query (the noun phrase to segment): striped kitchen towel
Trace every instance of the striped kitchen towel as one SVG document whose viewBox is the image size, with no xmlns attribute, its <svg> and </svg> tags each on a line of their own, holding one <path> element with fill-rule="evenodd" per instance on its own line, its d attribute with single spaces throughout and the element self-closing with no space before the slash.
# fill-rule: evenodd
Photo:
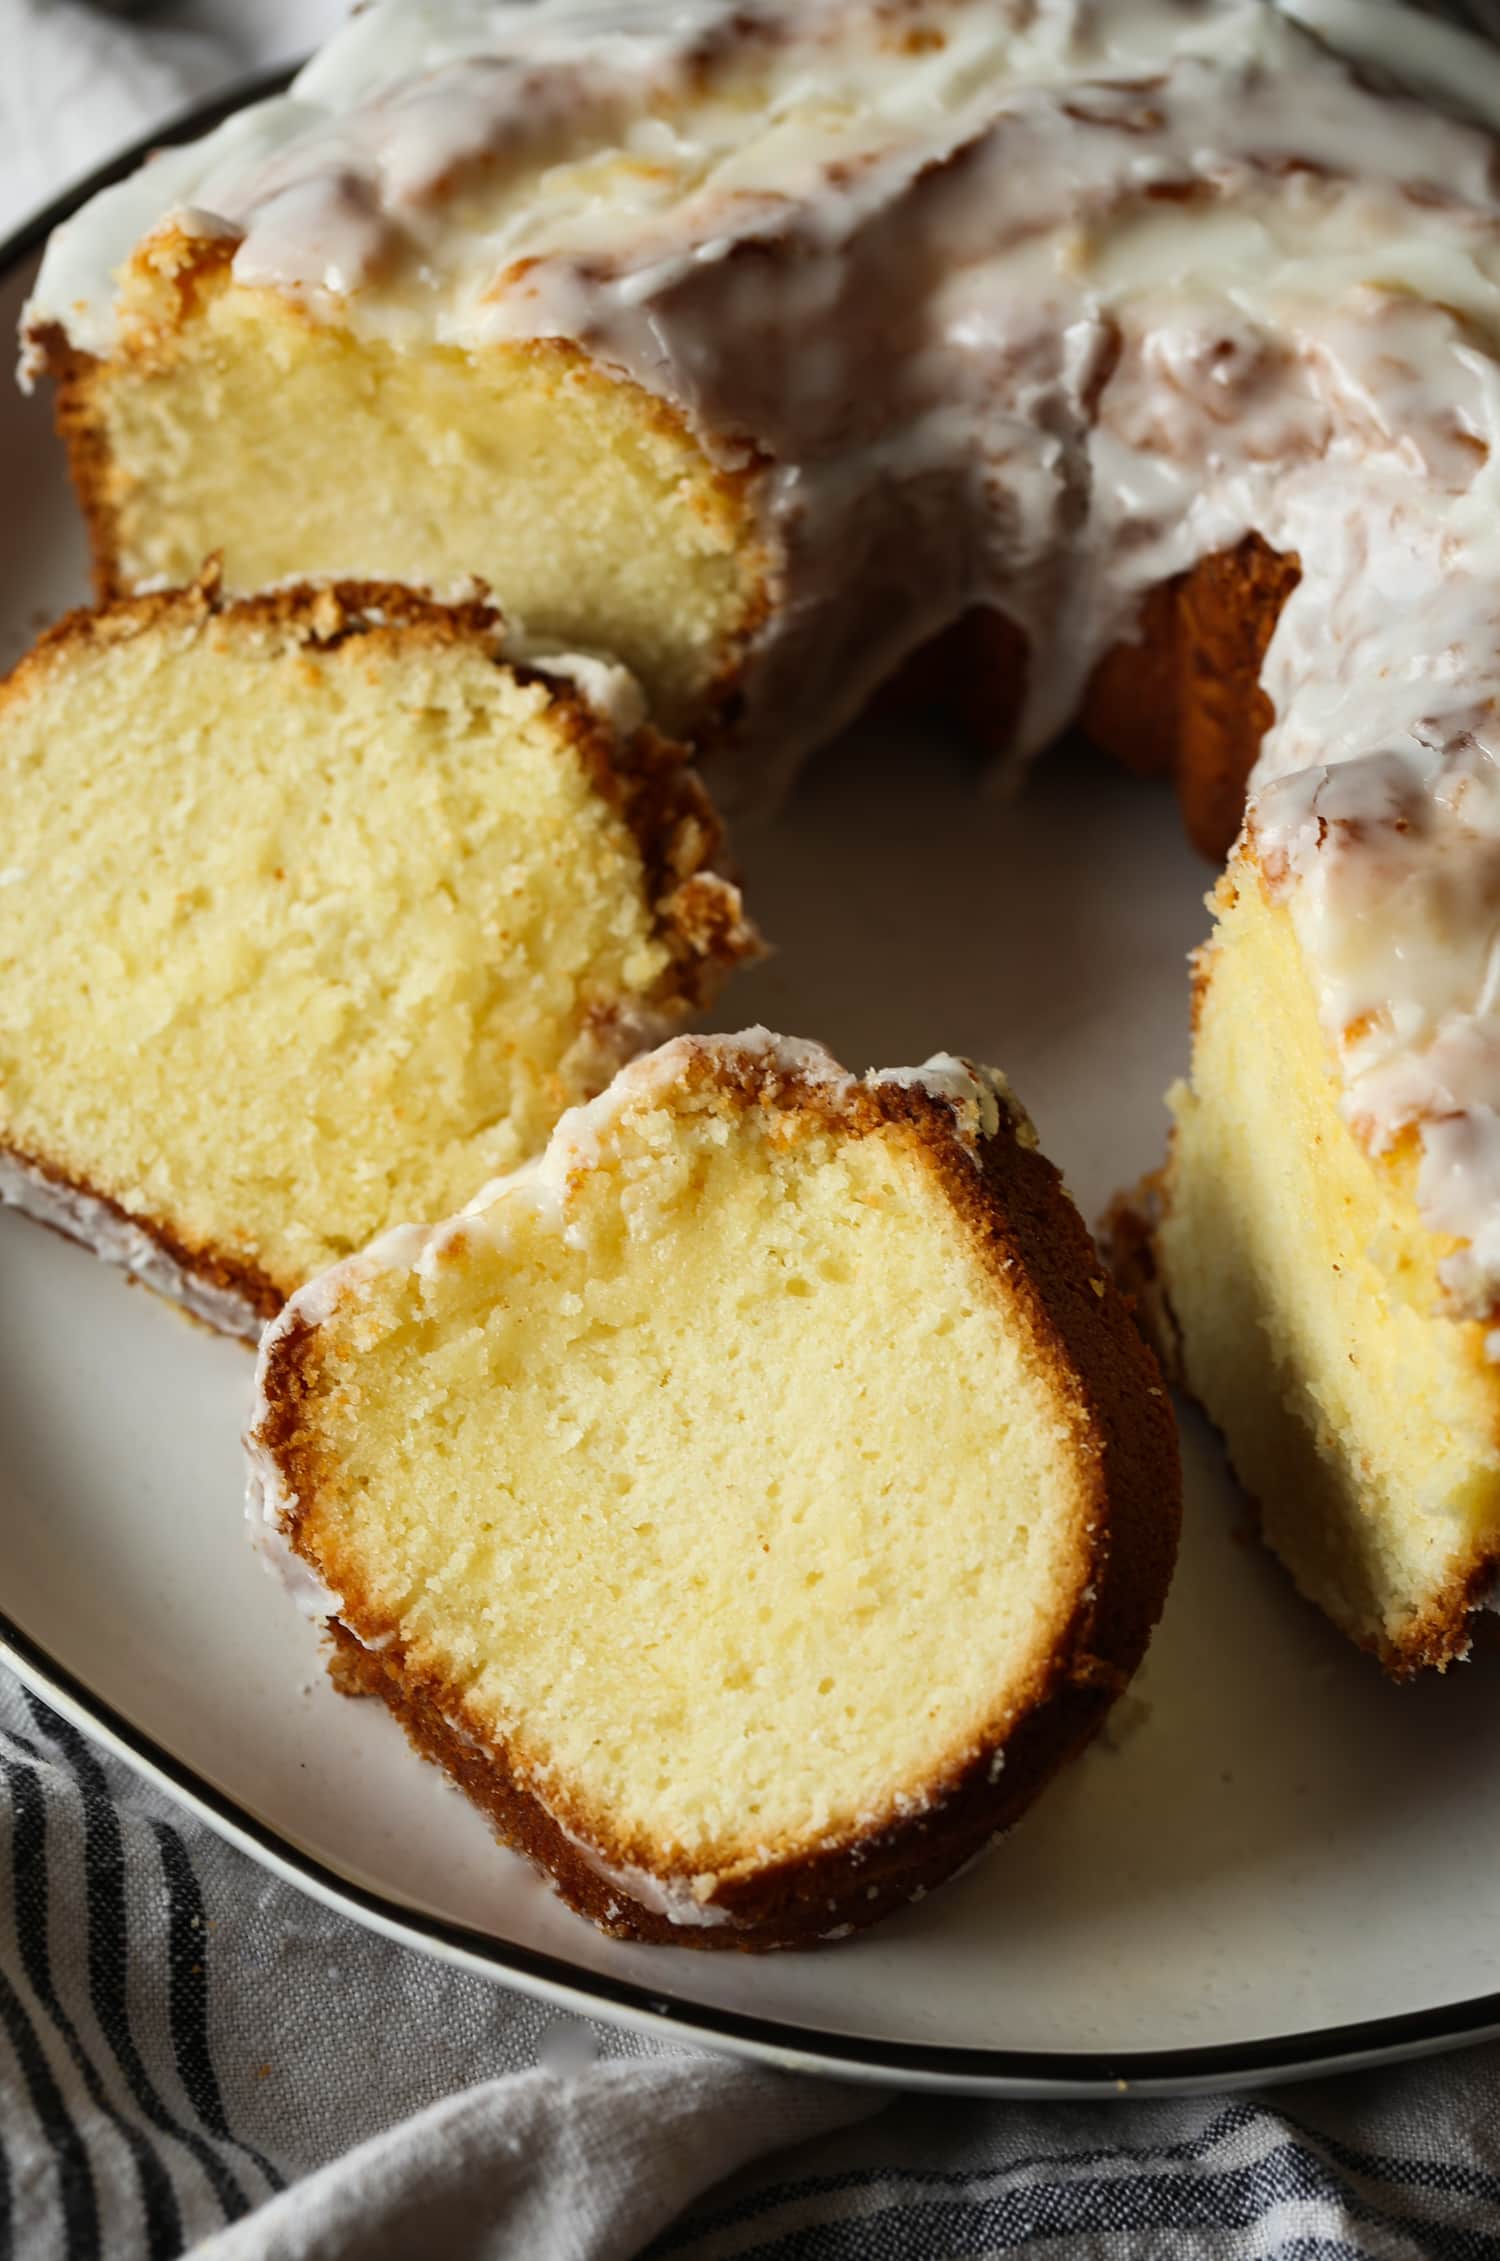
<svg viewBox="0 0 1500 2261">
<path fill-rule="evenodd" d="M 581 2023 L 371 1935 L 279 1883 L 197 1825 L 0 1672 L 0 2255 L 27 2261 L 162 2261 L 184 2250 L 229 2261 L 619 2261 L 641 2254 L 697 2261 L 937 2261 L 1021 2252 L 1040 2261 L 1130 2261 L 1199 2254 L 1231 2261 L 1500 2261 L 1500 2048 L 1249 2098 L 1051 2107 L 908 2098 L 796 2079 Z"/>
<path fill-rule="evenodd" d="M 874 2110 L 874 2093 L 793 2081 L 573 2020 L 371 1935 L 274 1880 L 175 1808 L 0 1671 L 0 2255 L 27 2261 L 162 2261 L 187 2249 L 232 2256 L 581 2256 L 633 2254 L 692 2198 L 742 2162 Z"/>
</svg>

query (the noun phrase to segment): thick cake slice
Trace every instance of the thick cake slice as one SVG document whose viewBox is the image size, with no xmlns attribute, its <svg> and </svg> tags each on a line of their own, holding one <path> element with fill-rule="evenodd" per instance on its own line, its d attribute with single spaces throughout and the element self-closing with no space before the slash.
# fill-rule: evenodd
<svg viewBox="0 0 1500 2261">
<path fill-rule="evenodd" d="M 1461 1225 L 1470 1176 L 1484 1165 L 1484 1151 L 1459 1113 L 1422 1140 L 1417 1122 L 1382 1140 L 1380 1124 L 1350 1109 L 1287 898 L 1262 866 L 1266 844 L 1253 829 L 1216 892 L 1217 931 L 1198 957 L 1192 1081 L 1172 1093 L 1176 1131 L 1157 1195 L 1153 1242 L 1160 1314 L 1187 1384 L 1221 1429 L 1268 1539 L 1302 1589 L 1395 1674 L 1446 1663 L 1469 1647 L 1469 1615 L 1500 1571 L 1500 1343 L 1494 1311 L 1464 1295 L 1477 1253 L 1459 1232 L 1433 1229 L 1433 1204 Z M 1457 1075 L 1472 1041 L 1457 1032 L 1448 1072 Z M 1349 1043 L 1368 1047 L 1382 1032 L 1350 1025 Z M 1433 871 L 1433 904 L 1440 907 L 1444 870 Z M 1439 1003 L 1431 967 L 1424 976 L 1430 1007 Z"/>
<path fill-rule="evenodd" d="M 675 1041 L 626 1069 L 594 1104 L 564 1118 L 541 1160 L 495 1184 L 445 1226 L 394 1234 L 301 1291 L 263 1341 L 252 1450 L 251 1516 L 335 1638 L 338 1675 L 373 1692 L 578 1910 L 623 1937 L 755 1949 L 841 1936 L 920 1896 L 1012 1822 L 1097 1725 L 1141 1657 L 1170 1577 L 1180 1506 L 1175 1434 L 1158 1373 L 1004 1079 L 951 1058 L 855 1082 L 821 1048 L 756 1032 Z"/>
<path fill-rule="evenodd" d="M 678 750 L 634 723 L 627 677 L 578 662 L 613 718 L 566 676 L 503 663 L 500 622 L 481 605 L 445 612 L 391 588 L 302 589 L 228 606 L 207 585 L 70 617 L 48 635 L 0 691 L 0 1195 L 84 1238 L 216 1323 L 253 1334 L 299 1283 L 397 1221 L 445 1216 L 490 1176 L 539 1148 L 562 1110 L 600 1089 L 620 1062 L 712 996 L 726 970 L 755 947 L 734 887 L 714 870 L 720 828 Z"/>
</svg>

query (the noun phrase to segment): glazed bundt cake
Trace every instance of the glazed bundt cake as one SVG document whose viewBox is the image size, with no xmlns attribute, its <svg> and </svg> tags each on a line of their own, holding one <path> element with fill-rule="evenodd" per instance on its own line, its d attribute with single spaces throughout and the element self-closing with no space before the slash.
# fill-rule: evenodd
<svg viewBox="0 0 1500 2261">
<path fill-rule="evenodd" d="M 736 747 L 735 788 L 758 791 L 852 715 L 900 663 L 947 630 L 926 680 L 996 740 L 1038 747 L 1087 702 L 1098 735 L 1154 766 L 1201 753 L 1194 685 L 1223 686 L 1215 789 L 1186 761 L 1194 834 L 1228 847 L 1254 750 L 1255 666 L 1295 562 L 1245 574 L 1266 478 L 1342 410 L 1338 371 L 1324 369 L 1330 272 L 1347 298 L 1394 240 L 1446 243 L 1463 156 L 1423 110 L 1392 150 L 1392 107 L 1265 0 L 1075 6 L 1047 0 L 718 0 L 674 15 L 558 0 L 373 0 L 278 97 L 153 160 L 56 231 L 26 318 L 27 367 L 53 375 L 103 596 L 189 577 L 216 551 L 233 590 L 350 572 L 460 592 L 478 575 L 531 634 L 609 650 L 639 675 L 664 726 Z M 1316 160 L 1374 132 L 1355 178 Z M 1407 180 L 1438 190 L 1433 211 L 1409 201 Z"/>
<path fill-rule="evenodd" d="M 708 999 L 729 967 L 754 947 L 735 888 L 714 870 L 719 828 L 680 751 L 636 724 L 628 682 L 592 662 L 582 676 L 614 718 L 566 676 L 504 663 L 498 620 L 482 606 L 443 611 L 394 589 L 323 588 L 226 605 L 209 584 L 69 617 L 0 688 L 0 1196 L 77 1235 L 218 1324 L 252 1334 L 307 1277 L 400 1220 L 446 1215 L 490 1175 L 536 1149 L 566 1107 L 600 1089 L 618 1064 Z"/>
<path fill-rule="evenodd" d="M 1393 6 L 1318 0 L 709 0 L 686 10 L 377 0 L 277 99 L 105 192 L 56 235 L 27 320 L 31 366 L 51 370 L 104 589 L 187 572 L 219 546 L 235 586 L 311 571 L 394 571 L 443 591 L 478 573 L 535 631 L 617 651 L 639 669 L 659 712 L 717 744 L 724 774 L 765 785 L 906 664 L 1022 754 L 1075 718 L 1137 767 L 1176 767 L 1195 839 L 1224 855 L 1252 798 L 1201 980 L 1198 1058 L 1163 1193 L 1154 1292 L 1175 1314 L 1184 1364 L 1302 1584 L 1396 1670 L 1462 1651 L 1467 1610 L 1500 1558 L 1500 1034 L 1496 868 L 1500 404 L 1500 65 L 1477 44 Z"/>
<path fill-rule="evenodd" d="M 264 1542 L 333 1631 L 345 1684 L 375 1693 L 573 1905 L 612 1933 L 645 1940 L 761 1949 L 841 1936 L 922 1895 L 1012 1822 L 1099 1722 L 1141 1657 L 1171 1574 L 1179 1510 L 1175 1433 L 1158 1372 L 1004 1079 L 951 1058 L 855 1082 L 821 1048 L 753 1032 L 676 1040 L 623 1070 L 603 1096 L 562 1119 L 545 1153 L 435 1229 L 398 1231 L 299 1291 L 261 1343 L 250 1506 Z"/>
</svg>

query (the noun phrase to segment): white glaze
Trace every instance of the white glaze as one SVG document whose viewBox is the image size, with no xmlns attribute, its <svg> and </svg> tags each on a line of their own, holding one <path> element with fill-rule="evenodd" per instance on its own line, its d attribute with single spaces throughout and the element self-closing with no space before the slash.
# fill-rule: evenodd
<svg viewBox="0 0 1500 2261">
<path fill-rule="evenodd" d="M 105 353 L 131 323 L 116 284 L 133 246 L 163 216 L 233 241 L 238 280 L 281 289 L 362 335 L 483 347 L 518 336 L 564 335 L 674 404 L 722 462 L 761 462 L 756 488 L 779 600 L 746 670 L 746 754 L 782 766 L 853 713 L 898 658 L 975 603 L 1003 610 L 1025 630 L 1031 655 L 1019 750 L 1035 749 L 1070 717 L 1094 661 L 1129 627 L 1144 590 L 1253 530 L 1303 563 L 1265 664 L 1277 718 L 1257 769 L 1250 827 L 1295 919 L 1344 1075 L 1347 1116 L 1375 1151 L 1417 1128 L 1423 1215 L 1461 1244 L 1444 1271 L 1456 1308 L 1482 1315 L 1500 1299 L 1500 776 L 1494 716 L 1500 693 L 1500 168 L 1500 61 L 1474 41 L 1369 0 L 751 0 L 374 0 L 279 99 L 101 196 L 53 239 L 30 313 Z"/>
<path fill-rule="evenodd" d="M 0 1148 L 0 1203 L 16 1209 L 87 1247 L 105 1261 L 121 1269 L 219 1331 L 257 1341 L 263 1325 L 261 1315 L 246 1297 L 204 1278 L 182 1265 L 140 1224 L 124 1216 L 108 1202 L 59 1181 L 36 1166 Z"/>
<path fill-rule="evenodd" d="M 1035 1146 L 1037 1142 L 1033 1126 L 1001 1071 L 970 1062 L 949 1053 L 937 1053 L 919 1067 L 876 1071 L 866 1079 L 872 1087 L 890 1086 L 922 1089 L 950 1104 L 961 1134 L 973 1152 L 981 1140 L 997 1136 L 1003 1115 L 1024 1145 Z"/>
<path fill-rule="evenodd" d="M 296 1494 L 286 1486 L 272 1454 L 252 1434 L 245 1438 L 248 1467 L 245 1510 L 253 1548 L 302 1613 L 320 1624 L 340 1616 L 344 1602 L 306 1558 L 297 1552 L 287 1534 L 288 1520 L 296 1505 Z"/>
<path fill-rule="evenodd" d="M 518 664 L 533 664 L 551 677 L 569 684 L 600 719 L 605 720 L 621 739 L 630 739 L 647 720 L 645 700 L 635 677 L 620 664 L 595 654 L 554 651 L 539 643 L 534 645 L 514 632 L 507 639 L 507 657 Z"/>
<path fill-rule="evenodd" d="M 608 1861 L 591 1842 L 552 1816 L 557 1827 L 594 1874 L 606 1884 L 647 1911 L 680 1928 L 716 1928 L 734 1922 L 729 1910 L 713 1905 L 710 1896 L 720 1880 L 712 1873 L 679 1876 L 665 1875 L 633 1865 Z"/>
</svg>

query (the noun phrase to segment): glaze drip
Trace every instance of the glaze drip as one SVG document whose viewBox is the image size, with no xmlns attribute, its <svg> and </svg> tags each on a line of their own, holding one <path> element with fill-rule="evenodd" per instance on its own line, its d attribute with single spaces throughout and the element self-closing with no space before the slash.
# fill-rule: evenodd
<svg viewBox="0 0 1500 2261">
<path fill-rule="evenodd" d="M 1456 1310 L 1484 1315 L 1500 1300 L 1500 370 L 1500 67 L 1486 50 L 1372 0 L 750 0 L 374 1 L 300 77 L 295 88 L 98 198 L 53 238 L 29 318 L 102 355 L 144 323 L 136 248 L 162 222 L 230 243 L 238 282 L 294 294 L 316 318 L 395 343 L 434 340 L 475 352 L 511 338 L 567 337 L 676 407 L 718 461 L 752 466 L 776 601 L 746 671 L 744 761 L 781 769 L 855 713 L 900 658 L 975 605 L 1003 612 L 1026 632 L 1030 658 L 1016 750 L 1033 752 L 1072 717 L 1094 664 L 1130 628 L 1145 591 L 1252 532 L 1301 563 L 1263 666 L 1275 714 L 1252 785 L 1249 837 L 1296 921 L 1357 1132 L 1375 1150 L 1417 1136 L 1423 1215 L 1456 1242 L 1443 1273 Z"/>
</svg>

